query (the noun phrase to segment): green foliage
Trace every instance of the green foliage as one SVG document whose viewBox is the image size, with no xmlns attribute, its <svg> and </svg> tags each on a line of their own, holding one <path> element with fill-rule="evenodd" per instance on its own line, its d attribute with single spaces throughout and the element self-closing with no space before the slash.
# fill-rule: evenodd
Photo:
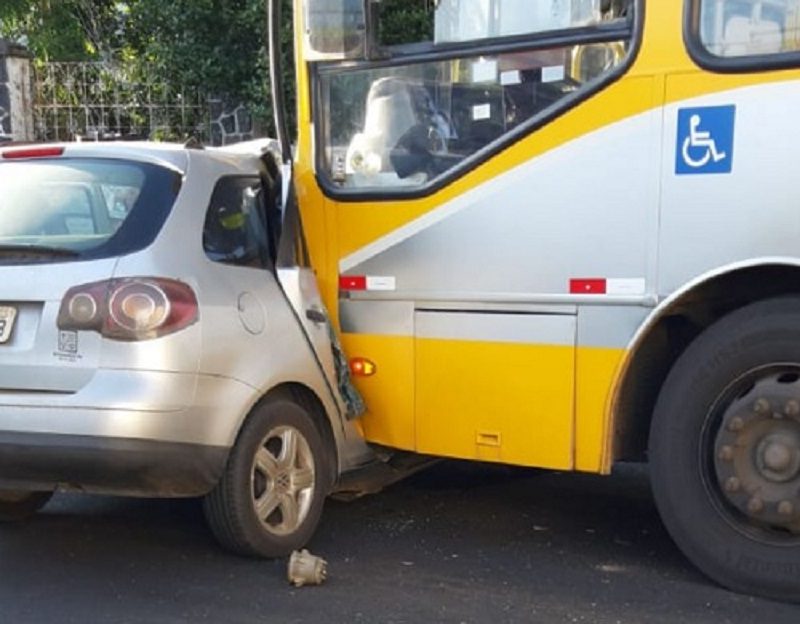
<svg viewBox="0 0 800 624">
<path fill-rule="evenodd" d="M 137 61 L 165 82 L 203 88 L 209 93 L 233 102 L 245 101 L 256 106 L 251 106 L 263 122 L 267 122 L 265 106 L 257 106 L 266 99 L 267 66 L 264 49 L 266 25 L 263 0 L 172 0 L 168 3 L 161 0 L 137 0 L 129 2 L 130 12 L 126 32 L 129 45 L 135 50 Z"/>
<path fill-rule="evenodd" d="M 245 102 L 262 128 L 271 132 L 272 112 L 268 88 L 268 63 L 266 57 L 266 27 L 265 0 L 0 0 L 0 35 L 25 43 L 33 52 L 38 62 L 92 60 L 110 61 L 122 66 L 125 75 L 146 82 L 160 82 L 188 88 L 198 88 L 232 103 Z M 291 69 L 291 0 L 284 0 L 286 23 L 284 30 L 287 69 Z M 294 102 L 291 92 L 287 103 Z"/>
<path fill-rule="evenodd" d="M 88 57 L 86 39 L 78 22 L 73 18 L 71 2 L 58 2 L 23 0 L 4 0 L 0 6 L 0 36 L 25 43 L 39 59 L 83 60 Z"/>
<path fill-rule="evenodd" d="M 202 88 L 208 93 L 233 103 L 245 102 L 261 129 L 274 136 L 271 100 L 269 89 L 269 68 L 266 49 L 267 31 L 265 0 L 170 0 L 130 0 L 125 32 L 128 44 L 135 53 L 134 61 L 168 83 Z M 292 116 L 294 110 L 292 7 L 292 0 L 283 0 L 284 23 L 282 33 L 287 108 Z"/>
<path fill-rule="evenodd" d="M 380 27 L 379 40 L 384 45 L 392 45 L 424 41 L 429 41 L 433 39 L 433 12 L 431 0 L 382 0 L 380 4 Z"/>
<path fill-rule="evenodd" d="M 264 131 L 273 133 L 266 42 L 265 0 L 0 0 L 0 35 L 26 43 L 39 61 L 103 60 L 116 63 L 124 69 L 124 74 L 140 80 L 200 89 L 233 103 L 245 102 Z M 432 35 L 431 0 L 382 0 L 382 43 L 389 44 L 430 39 Z M 287 109 L 294 111 L 292 9 L 292 0 L 283 0 L 284 25 L 282 31 Z"/>
</svg>

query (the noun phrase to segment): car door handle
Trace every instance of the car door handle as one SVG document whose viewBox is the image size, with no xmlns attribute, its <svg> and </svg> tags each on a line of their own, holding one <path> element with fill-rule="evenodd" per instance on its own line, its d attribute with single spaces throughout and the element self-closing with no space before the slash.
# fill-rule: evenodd
<svg viewBox="0 0 800 624">
<path fill-rule="evenodd" d="M 316 324 L 323 324 L 327 323 L 327 319 L 326 315 L 322 311 L 312 308 L 306 310 L 306 318 L 312 322 Z"/>
</svg>

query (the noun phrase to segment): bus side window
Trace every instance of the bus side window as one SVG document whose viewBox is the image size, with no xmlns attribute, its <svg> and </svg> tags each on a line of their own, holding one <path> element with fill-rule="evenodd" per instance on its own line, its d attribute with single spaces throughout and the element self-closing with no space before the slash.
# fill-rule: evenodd
<svg viewBox="0 0 800 624">
<path fill-rule="evenodd" d="M 708 52 L 718 57 L 743 57 L 765 55 L 771 55 L 800 50 L 800 37 L 797 30 L 800 25 L 800 2 L 793 0 L 778 3 L 766 0 L 700 0 L 701 42 Z"/>
<path fill-rule="evenodd" d="M 558 105 L 567 96 L 595 84 L 623 62 L 627 54 L 625 41 L 571 46 L 429 61 L 386 68 L 344 70 L 323 75 L 323 93 L 328 97 L 323 103 L 327 163 L 324 171 L 332 182 L 345 189 L 378 188 L 404 188 L 420 186 L 452 169 L 484 148 L 504 138 L 512 131 Z"/>
</svg>

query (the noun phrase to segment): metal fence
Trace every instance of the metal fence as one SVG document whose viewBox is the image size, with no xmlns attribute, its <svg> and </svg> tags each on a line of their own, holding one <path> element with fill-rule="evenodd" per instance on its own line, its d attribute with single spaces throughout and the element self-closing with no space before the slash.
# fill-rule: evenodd
<svg viewBox="0 0 800 624">
<path fill-rule="evenodd" d="M 51 62 L 35 67 L 35 101 L 34 118 L 36 139 L 46 141 L 67 141 L 82 138 L 99 139 L 124 138 L 183 140 L 193 137 L 203 141 L 208 139 L 210 125 L 208 98 L 199 89 L 189 90 L 172 85 L 139 79 L 129 75 L 120 67 L 103 63 L 77 63 Z"/>
</svg>

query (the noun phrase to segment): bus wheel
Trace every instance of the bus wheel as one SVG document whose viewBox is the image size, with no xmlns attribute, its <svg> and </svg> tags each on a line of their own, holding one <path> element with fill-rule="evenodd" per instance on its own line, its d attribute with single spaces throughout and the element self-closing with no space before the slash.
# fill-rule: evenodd
<svg viewBox="0 0 800 624">
<path fill-rule="evenodd" d="M 734 590 L 790 601 L 800 601 L 800 298 L 782 298 L 759 302 L 731 313 L 704 331 L 678 359 L 666 380 L 655 407 L 649 445 L 652 486 L 656 502 L 667 529 L 686 556 L 711 578 Z"/>
<path fill-rule="evenodd" d="M 216 487 L 204 500 L 204 511 L 212 531 L 225 547 L 240 554 L 264 557 L 280 557 L 304 546 L 311 537 L 319 521 L 330 483 L 328 454 L 315 424 L 308 412 L 288 395 L 280 394 L 271 397 L 254 408 L 242 429 L 229 458 L 225 473 Z"/>
<path fill-rule="evenodd" d="M 22 491 L 0 490 L 0 522 L 20 522 L 28 519 L 43 507 L 51 498 L 54 492 L 36 492 Z"/>
</svg>

